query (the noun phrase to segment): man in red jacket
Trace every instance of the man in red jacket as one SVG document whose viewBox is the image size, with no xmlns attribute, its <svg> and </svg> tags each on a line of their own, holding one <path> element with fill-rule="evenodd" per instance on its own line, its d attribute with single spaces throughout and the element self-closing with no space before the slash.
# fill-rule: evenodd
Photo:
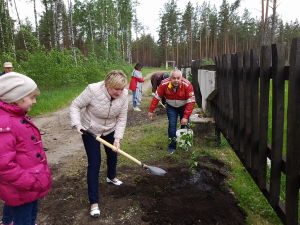
<svg viewBox="0 0 300 225">
<path fill-rule="evenodd" d="M 189 81 L 182 77 L 181 71 L 176 69 L 172 71 L 170 77 L 162 81 L 155 94 L 153 98 L 149 109 L 148 116 L 151 120 L 153 117 L 154 111 L 156 108 L 159 101 L 164 97 L 166 98 L 167 108 L 167 114 L 169 122 L 168 129 L 168 136 L 170 140 L 170 143 L 168 147 L 168 153 L 173 154 L 176 150 L 176 135 L 178 115 L 180 118 L 180 122 L 181 126 L 185 126 L 188 124 L 188 120 L 191 114 L 195 104 L 195 97 L 192 84 Z"/>
</svg>

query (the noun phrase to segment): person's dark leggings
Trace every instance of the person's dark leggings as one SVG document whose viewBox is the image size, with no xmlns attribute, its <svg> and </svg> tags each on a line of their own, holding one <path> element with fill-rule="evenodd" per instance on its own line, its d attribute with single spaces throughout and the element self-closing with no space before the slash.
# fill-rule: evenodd
<svg viewBox="0 0 300 225">
<path fill-rule="evenodd" d="M 101 163 L 101 158 L 100 143 L 94 139 L 96 138 L 83 134 L 82 137 L 87 156 L 88 160 L 87 175 L 88 193 L 90 204 L 99 203 L 99 175 Z M 107 177 L 110 179 L 114 179 L 116 176 L 117 153 L 113 151 L 108 147 L 104 146 L 105 151 L 107 156 Z M 114 132 L 113 132 L 105 136 L 102 135 L 101 138 L 112 144 L 113 144 L 114 140 Z"/>
<path fill-rule="evenodd" d="M 36 217 L 37 219 L 38 205 L 38 200 L 18 206 L 10 206 L 10 210 L 12 214 L 13 220 L 13 224 L 16 225 L 35 225 Z"/>
<path fill-rule="evenodd" d="M 171 106 L 167 104 L 166 110 L 167 108 L 167 114 L 169 123 L 168 128 L 168 136 L 170 141 L 169 146 L 170 149 L 176 149 L 176 134 L 177 126 L 178 116 L 180 117 L 180 121 L 182 119 L 184 114 L 185 106 L 179 107 L 178 108 Z"/>
<path fill-rule="evenodd" d="M 12 215 L 11 206 L 9 206 L 5 204 L 4 204 L 3 208 L 3 212 L 2 216 L 3 214 L 2 220 L 2 224 L 6 225 L 10 224 L 13 220 Z"/>
</svg>

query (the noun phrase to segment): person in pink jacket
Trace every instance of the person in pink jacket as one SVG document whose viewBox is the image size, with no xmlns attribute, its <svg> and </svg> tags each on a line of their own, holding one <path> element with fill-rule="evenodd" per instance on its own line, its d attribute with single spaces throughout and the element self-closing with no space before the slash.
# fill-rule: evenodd
<svg viewBox="0 0 300 225">
<path fill-rule="evenodd" d="M 39 129 L 33 123 L 27 115 L 27 113 L 36 102 L 36 96 L 40 93 L 35 82 L 30 78 L 24 75 L 13 72 L 0 76 L 0 141 L 1 145 L 0 150 L 0 199 L 5 201 L 4 210 L 9 211 L 13 217 L 8 219 L 13 220 L 14 225 L 34 225 L 37 216 L 38 208 L 38 200 L 48 194 L 51 187 L 51 176 L 43 146 Z M 2 221 L 3 224 L 10 224 L 12 221 Z"/>
</svg>

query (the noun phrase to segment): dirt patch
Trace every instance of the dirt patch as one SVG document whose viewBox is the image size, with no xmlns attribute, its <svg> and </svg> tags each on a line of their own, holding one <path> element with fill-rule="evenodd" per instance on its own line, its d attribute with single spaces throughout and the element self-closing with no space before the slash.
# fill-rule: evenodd
<svg viewBox="0 0 300 225">
<path fill-rule="evenodd" d="M 59 179 L 54 181 L 54 187 L 51 193 L 42 201 L 42 205 L 39 217 L 39 223 L 55 225 L 72 224 L 129 224 L 140 225 L 144 224 L 159 225 L 169 224 L 180 225 L 196 224 L 211 225 L 219 224 L 224 225 L 245 224 L 245 213 L 239 206 L 234 196 L 230 191 L 224 181 L 227 176 L 229 168 L 220 161 L 207 157 L 198 158 L 198 165 L 193 173 L 188 169 L 188 165 L 178 163 L 175 159 L 170 157 L 158 162 L 150 163 L 167 170 L 167 174 L 162 177 L 152 175 L 140 168 L 132 167 L 122 167 L 118 169 L 119 175 L 125 183 L 119 187 L 107 184 L 102 179 L 100 185 L 102 202 L 100 203 L 101 209 L 101 217 L 96 219 L 88 217 L 88 207 L 85 172 L 84 168 L 78 169 L 67 175 L 62 175 Z M 53 172 L 55 173 L 59 171 L 54 168 Z"/>
</svg>

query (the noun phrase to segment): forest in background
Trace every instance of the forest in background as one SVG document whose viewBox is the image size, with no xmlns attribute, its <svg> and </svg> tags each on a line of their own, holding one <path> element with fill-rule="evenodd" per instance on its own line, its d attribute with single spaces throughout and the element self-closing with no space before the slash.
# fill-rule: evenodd
<svg viewBox="0 0 300 225">
<path fill-rule="evenodd" d="M 162 6 L 160 13 L 159 39 L 155 41 L 153 35 L 147 32 L 142 23 L 137 17 L 137 11 L 138 0 L 31 0 L 27 3 L 32 5 L 32 11 L 35 21 L 20 21 L 19 14 L 18 0 L 0 0 L 0 61 L 12 61 L 18 69 L 38 80 L 43 86 L 53 86 L 94 81 L 99 73 L 104 68 L 109 69 L 120 63 L 124 69 L 130 73 L 131 63 L 140 62 L 147 66 L 159 66 L 164 65 L 166 61 L 175 61 L 177 66 L 188 65 L 194 59 L 209 59 L 217 55 L 237 52 L 273 43 L 285 43 L 289 46 L 292 38 L 300 35 L 300 26 L 297 20 L 284 23 L 277 13 L 278 0 L 261 0 L 261 19 L 252 18 L 251 13 L 246 8 L 240 17 L 239 13 L 241 0 L 237 0 L 231 4 L 224 0 L 219 8 L 206 1 L 199 5 L 188 3 L 184 9 L 179 9 L 176 0 L 170 0 Z M 36 8 L 37 2 L 42 3 L 43 10 L 39 17 Z M 16 11 L 17 19 L 13 20 L 9 12 Z M 41 74 L 54 79 L 40 79 Z"/>
</svg>

